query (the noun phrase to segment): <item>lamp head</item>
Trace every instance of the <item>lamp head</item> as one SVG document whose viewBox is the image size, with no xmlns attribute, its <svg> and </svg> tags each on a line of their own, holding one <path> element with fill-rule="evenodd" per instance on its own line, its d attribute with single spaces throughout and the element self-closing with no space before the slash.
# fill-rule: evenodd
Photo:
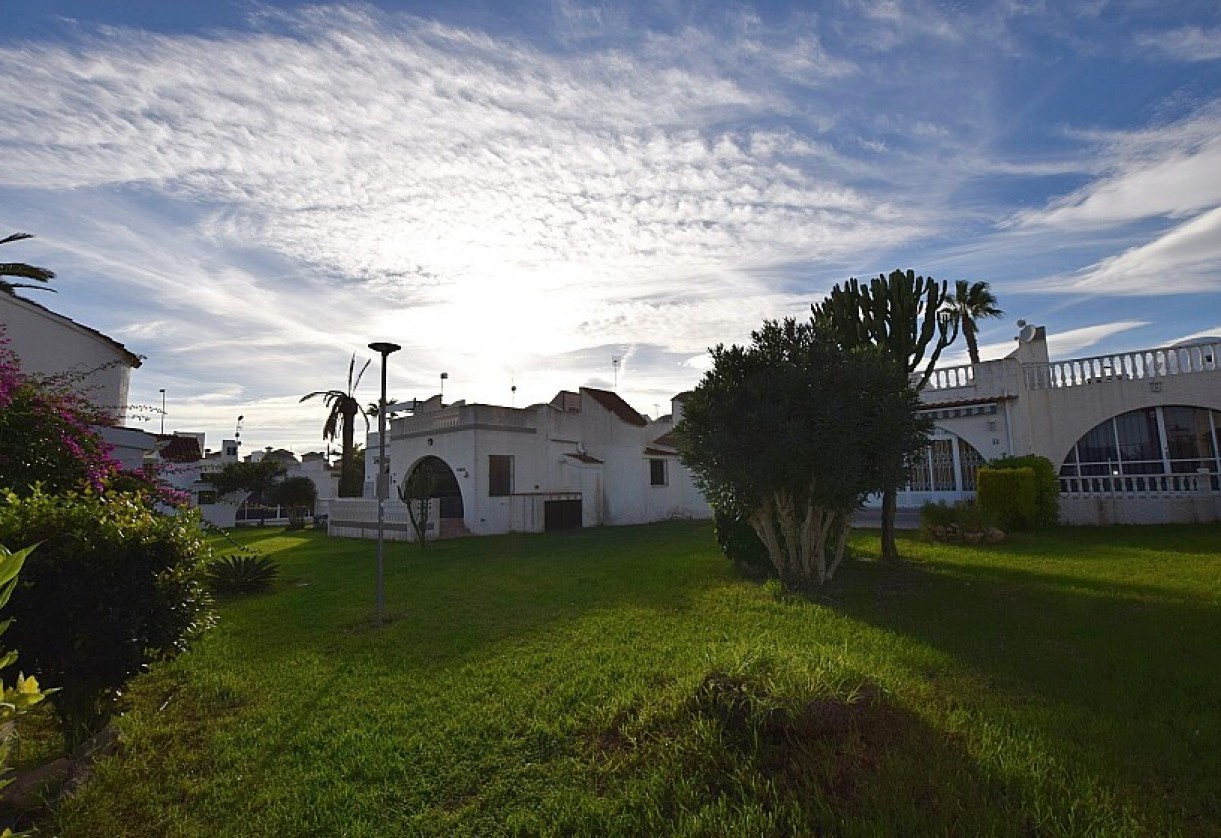
<svg viewBox="0 0 1221 838">
<path fill-rule="evenodd" d="M 384 356 L 400 350 L 401 346 L 397 344 L 389 342 L 373 342 L 368 345 L 370 349 L 383 355 Z"/>
</svg>

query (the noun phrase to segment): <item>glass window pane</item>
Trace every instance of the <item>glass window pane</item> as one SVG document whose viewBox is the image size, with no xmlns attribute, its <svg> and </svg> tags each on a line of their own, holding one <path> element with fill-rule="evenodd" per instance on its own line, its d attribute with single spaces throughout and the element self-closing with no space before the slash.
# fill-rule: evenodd
<svg viewBox="0 0 1221 838">
<path fill-rule="evenodd" d="M 1143 461 L 1162 461 L 1161 450 L 1155 407 L 1144 410 L 1132 411 L 1114 418 L 1118 436 L 1121 459 L 1126 462 Z"/>
<path fill-rule="evenodd" d="M 1118 453 L 1115 446 L 1114 428 L 1112 419 L 1102 423 L 1081 438 L 1077 446 L 1079 458 L 1082 463 L 1112 463 L 1118 461 Z"/>
<path fill-rule="evenodd" d="M 1167 438 L 1167 448 L 1171 460 L 1183 460 L 1215 457 L 1215 449 L 1209 422 L 1208 410 L 1198 408 L 1179 406 L 1168 406 L 1163 409 Z"/>
</svg>

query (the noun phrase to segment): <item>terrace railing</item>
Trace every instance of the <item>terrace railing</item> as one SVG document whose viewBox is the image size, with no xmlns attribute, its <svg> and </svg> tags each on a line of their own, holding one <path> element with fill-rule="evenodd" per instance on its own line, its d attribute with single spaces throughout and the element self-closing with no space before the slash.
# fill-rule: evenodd
<svg viewBox="0 0 1221 838">
<path fill-rule="evenodd" d="M 1080 386 L 1110 381 L 1152 379 L 1179 375 L 1218 371 L 1221 367 L 1218 362 L 1221 344 L 1213 343 L 1181 347 L 1150 349 L 1041 364 L 1025 364 L 1024 369 L 1027 389 L 1033 390 Z"/>
<path fill-rule="evenodd" d="M 970 387 L 974 385 L 974 368 L 972 364 L 935 369 L 923 390 L 932 391 Z M 913 376 L 913 381 L 918 381 L 920 375 Z"/>
<path fill-rule="evenodd" d="M 1198 473 L 1194 474 L 1180 474 L 1066 477 L 1059 477 L 1061 495 L 1076 496 L 1168 496 L 1205 494 L 1221 492 L 1218 475 L 1214 473 Z"/>
</svg>

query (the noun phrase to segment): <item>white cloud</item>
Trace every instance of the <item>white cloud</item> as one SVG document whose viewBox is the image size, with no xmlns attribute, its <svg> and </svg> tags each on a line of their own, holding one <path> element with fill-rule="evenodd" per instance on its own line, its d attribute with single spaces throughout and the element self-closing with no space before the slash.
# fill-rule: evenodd
<svg viewBox="0 0 1221 838">
<path fill-rule="evenodd" d="M 1174 228 L 1152 241 L 1107 258 L 1074 276 L 1042 284 L 1044 290 L 1066 293 L 1092 292 L 1100 294 L 1154 296 L 1221 291 L 1221 206 Z"/>
<path fill-rule="evenodd" d="M 1099 227 L 1154 217 L 1181 217 L 1221 204 L 1221 111 L 1213 107 L 1187 123 L 1172 128 L 1115 138 L 1108 154 L 1108 173 L 1084 187 L 1054 202 L 1045 209 L 1025 213 L 1017 217 L 1016 223 L 1023 227 L 1044 226 L 1068 229 Z"/>
<path fill-rule="evenodd" d="M 1221 27 L 1209 29 L 1198 26 L 1186 26 L 1178 29 L 1161 32 L 1140 34 L 1135 40 L 1139 47 L 1152 50 L 1175 60 L 1191 62 L 1209 61 L 1221 59 Z"/>
<path fill-rule="evenodd" d="M 1119 334 L 1148 326 L 1149 321 L 1133 320 L 1119 321 L 1078 328 L 1049 334 L 1048 339 L 1049 356 L 1053 359 L 1066 359 L 1080 356 L 1083 351 Z"/>
</svg>

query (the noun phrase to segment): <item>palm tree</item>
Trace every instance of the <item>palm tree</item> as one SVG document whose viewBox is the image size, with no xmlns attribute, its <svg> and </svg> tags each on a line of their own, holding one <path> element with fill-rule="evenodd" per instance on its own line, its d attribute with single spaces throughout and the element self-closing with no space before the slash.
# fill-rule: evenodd
<svg viewBox="0 0 1221 838">
<path fill-rule="evenodd" d="M 997 318 L 1003 316 L 1004 312 L 996 307 L 997 299 L 990 290 L 989 283 L 982 281 L 971 283 L 965 280 L 958 280 L 955 286 L 955 291 L 946 301 L 946 306 L 953 320 L 958 323 L 966 340 L 971 364 L 980 364 L 980 359 L 977 340 L 978 328 L 976 324 L 978 320 L 986 318 Z"/>
<path fill-rule="evenodd" d="M 17 277 L 36 280 L 45 283 L 56 275 L 51 270 L 22 263 L 0 263 L 0 277 Z M 55 292 L 55 289 L 44 286 L 21 283 L 12 283 L 0 278 L 0 293 L 14 294 L 16 288 L 28 288 Z M 0 240 L 0 245 L 32 238 L 32 234 L 18 232 L 7 236 Z"/>
<path fill-rule="evenodd" d="M 358 497 L 362 495 L 363 475 L 357 474 L 354 465 L 354 422 L 358 413 L 364 420 L 368 429 L 367 412 L 356 398 L 355 392 L 370 361 L 366 361 L 360 372 L 354 374 L 355 356 L 353 352 L 349 367 L 347 390 L 316 391 L 301 397 L 300 403 L 319 395 L 330 410 L 323 429 L 323 439 L 334 440 L 338 434 L 342 438 L 341 469 L 338 493 L 340 497 Z"/>
</svg>

